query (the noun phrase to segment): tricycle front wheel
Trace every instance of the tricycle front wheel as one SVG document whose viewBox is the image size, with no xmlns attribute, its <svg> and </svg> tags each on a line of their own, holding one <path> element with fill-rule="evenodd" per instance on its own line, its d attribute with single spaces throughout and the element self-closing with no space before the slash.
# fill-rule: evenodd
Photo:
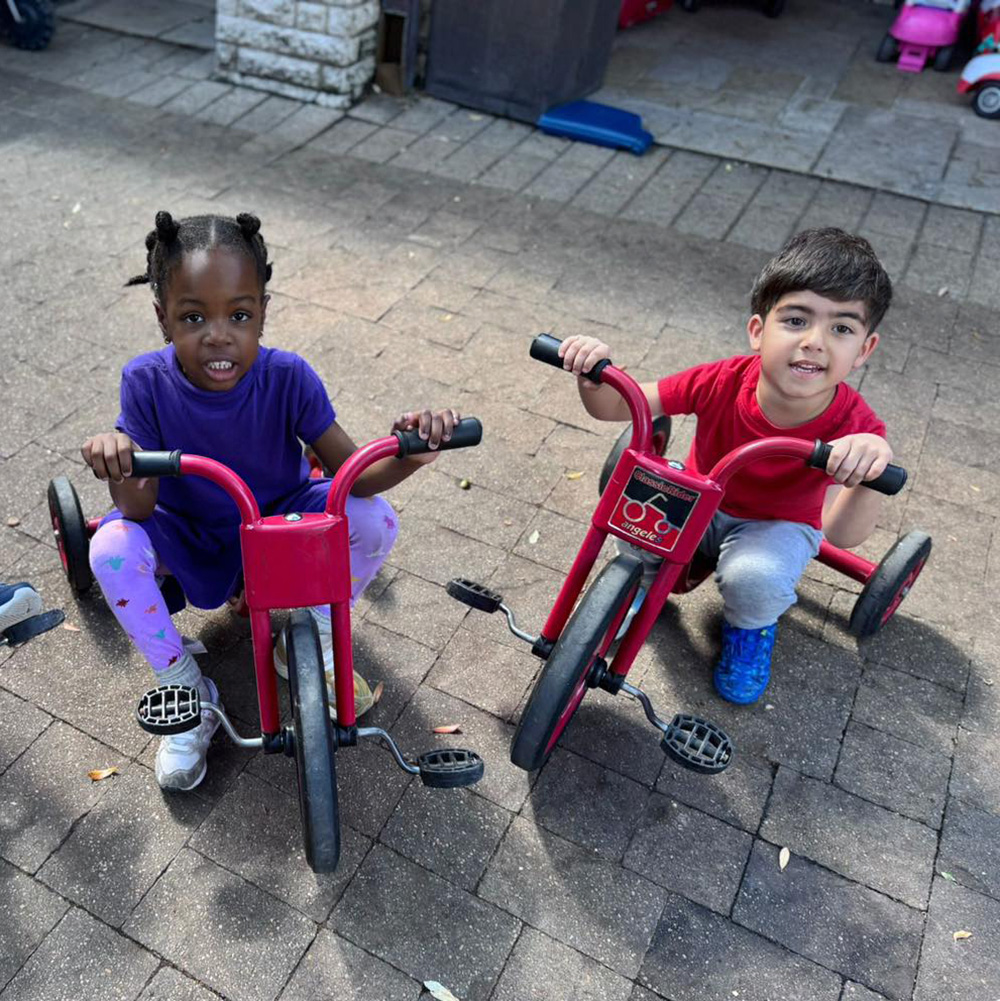
<svg viewBox="0 0 1000 1001">
<path fill-rule="evenodd" d="M 919 575 L 930 553 L 932 544 L 931 537 L 921 531 L 912 531 L 896 542 L 883 559 L 867 582 L 852 611 L 849 627 L 851 634 L 860 639 L 870 637 L 879 631 L 893 615 Z"/>
<path fill-rule="evenodd" d="M 289 687 L 291 702 L 300 809 L 307 862 L 314 872 L 323 873 L 335 871 L 339 860 L 340 842 L 338 800 L 336 783 L 335 744 L 329 710 L 323 655 L 316 626 L 307 610 L 297 610 L 291 615 L 286 642 Z"/>
<path fill-rule="evenodd" d="M 540 768 L 545 763 L 585 695 L 595 661 L 606 655 L 633 600 L 642 578 L 642 563 L 631 555 L 620 555 L 607 565 L 584 595 L 548 657 L 521 717 L 512 743 L 511 760 L 517 766 L 530 771 Z"/>
<path fill-rule="evenodd" d="M 604 463 L 599 479 L 599 494 L 603 494 L 618 462 L 631 439 L 632 431 L 631 426 L 624 429 L 615 442 Z M 656 455 L 663 456 L 669 443 L 671 431 L 671 421 L 669 416 L 661 416 L 654 419 L 652 424 L 653 434 L 653 449 Z"/>
</svg>

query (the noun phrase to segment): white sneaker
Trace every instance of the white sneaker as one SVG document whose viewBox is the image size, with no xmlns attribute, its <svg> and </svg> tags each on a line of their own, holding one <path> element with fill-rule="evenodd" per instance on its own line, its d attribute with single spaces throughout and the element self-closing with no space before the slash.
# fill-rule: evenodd
<svg viewBox="0 0 1000 1001">
<path fill-rule="evenodd" d="M 318 616 L 314 616 L 317 622 L 324 662 L 330 717 L 336 721 L 334 661 L 332 639 L 332 631 L 329 621 Z M 355 715 L 360 718 L 374 706 L 374 697 L 367 681 L 355 670 L 354 682 Z M 275 673 L 287 680 L 288 676 L 286 645 L 286 628 L 283 628 L 277 637 L 274 648 Z"/>
<path fill-rule="evenodd" d="M 41 597 L 30 584 L 22 582 L 14 585 L 0 584 L 0 633 L 11 627 L 20 623 L 25 620 L 41 613 L 43 605 Z"/>
<path fill-rule="evenodd" d="M 180 733 L 165 735 L 161 740 L 155 760 L 155 774 L 161 789 L 173 791 L 189 791 L 201 783 L 207 771 L 207 751 L 219 724 L 219 718 L 209 710 L 202 710 L 200 723 L 195 729 Z M 217 687 L 211 679 L 204 677 L 198 687 L 203 701 L 210 701 L 222 708 Z"/>
</svg>

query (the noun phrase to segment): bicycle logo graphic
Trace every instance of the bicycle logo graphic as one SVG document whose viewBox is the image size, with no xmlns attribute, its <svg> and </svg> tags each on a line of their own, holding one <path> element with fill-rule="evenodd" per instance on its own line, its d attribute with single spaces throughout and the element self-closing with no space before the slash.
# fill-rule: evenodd
<svg viewBox="0 0 1000 1001">
<path fill-rule="evenodd" d="M 666 536 L 670 531 L 679 532 L 684 525 L 675 525 L 670 519 L 669 509 L 670 505 L 668 498 L 661 493 L 657 494 L 643 502 L 626 496 L 622 511 L 622 515 L 626 520 L 639 525 L 644 524 L 649 517 L 656 518 L 653 530 Z"/>
</svg>

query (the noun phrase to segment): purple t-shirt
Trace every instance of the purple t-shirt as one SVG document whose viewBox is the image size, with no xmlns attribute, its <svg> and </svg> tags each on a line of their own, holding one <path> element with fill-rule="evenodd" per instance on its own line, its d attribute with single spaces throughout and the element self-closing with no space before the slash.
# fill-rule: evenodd
<svg viewBox="0 0 1000 1001">
<path fill-rule="evenodd" d="M 335 413 L 319 376 L 299 355 L 262 346 L 253 365 L 233 389 L 221 392 L 199 389 L 187 380 L 177 361 L 172 344 L 163 349 L 134 358 L 124 368 L 121 381 L 121 412 L 115 424 L 144 450 L 174 450 L 209 457 L 227 465 L 249 485 L 262 511 L 303 484 L 310 472 L 300 442 L 313 443 L 335 421 Z M 199 477 L 163 478 L 159 484 L 158 504 L 213 526 L 238 521 L 235 507 L 220 488 Z"/>
<path fill-rule="evenodd" d="M 115 424 L 144 450 L 174 450 L 209 457 L 230 467 L 249 485 L 263 514 L 286 510 L 309 483 L 309 467 L 300 442 L 314 443 L 335 421 L 335 413 L 320 377 L 303 359 L 292 353 L 261 346 L 254 364 L 232 390 L 217 392 L 199 389 L 186 380 L 171 346 L 135 358 L 123 368 L 120 392 L 122 410 Z M 152 517 L 143 523 L 162 562 L 177 576 L 190 600 L 200 607 L 214 607 L 224 601 L 240 569 L 237 507 L 221 488 L 198 476 L 160 479 L 156 509 Z"/>
</svg>

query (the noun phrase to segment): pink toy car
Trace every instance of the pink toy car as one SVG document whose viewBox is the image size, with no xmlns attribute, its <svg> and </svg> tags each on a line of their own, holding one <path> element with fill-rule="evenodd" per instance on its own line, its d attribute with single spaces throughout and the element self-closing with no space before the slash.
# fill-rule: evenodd
<svg viewBox="0 0 1000 1001">
<path fill-rule="evenodd" d="M 973 57 L 963 69 L 957 88 L 959 93 L 973 93 L 973 111 L 982 118 L 1000 119 L 1000 0 L 982 0 L 978 14 L 978 31 L 980 42 Z"/>
<path fill-rule="evenodd" d="M 879 62 L 890 62 L 895 58 L 900 71 L 921 72 L 927 60 L 932 57 L 934 68 L 939 71 L 946 71 L 950 66 L 961 29 L 962 22 L 971 5 L 971 0 L 906 0 L 892 26 L 880 44 L 876 57 Z"/>
</svg>

